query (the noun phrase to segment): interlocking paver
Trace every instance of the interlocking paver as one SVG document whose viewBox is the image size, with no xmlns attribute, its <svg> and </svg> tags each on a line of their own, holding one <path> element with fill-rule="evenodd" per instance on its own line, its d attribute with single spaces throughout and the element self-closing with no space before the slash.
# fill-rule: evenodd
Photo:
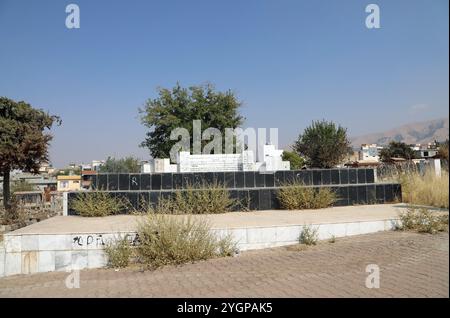
<svg viewBox="0 0 450 318">
<path fill-rule="evenodd" d="M 338 239 L 335 243 L 324 242 L 301 251 L 285 247 L 245 252 L 236 257 L 216 259 L 180 266 L 169 266 L 153 271 L 143 271 L 137 267 L 118 271 L 111 269 L 84 270 L 80 272 L 80 289 L 69 289 L 64 285 L 68 273 L 62 272 L 14 276 L 0 279 L 0 297 L 449 297 L 449 246 L 448 233 L 440 233 L 436 235 L 420 234 L 409 232 L 382 232 L 380 233 Z M 365 288 L 366 268 L 367 264 L 377 264 L 380 269 L 380 289 Z"/>
</svg>

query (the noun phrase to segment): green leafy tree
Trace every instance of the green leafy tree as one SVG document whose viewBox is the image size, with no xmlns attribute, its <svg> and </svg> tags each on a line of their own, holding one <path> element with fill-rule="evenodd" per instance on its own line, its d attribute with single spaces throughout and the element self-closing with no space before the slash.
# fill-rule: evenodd
<svg viewBox="0 0 450 318">
<path fill-rule="evenodd" d="M 387 147 L 383 148 L 380 152 L 380 157 L 381 161 L 385 162 L 389 162 L 393 158 L 400 158 L 404 159 L 409 160 L 417 158 L 417 157 L 414 151 L 410 146 L 403 142 L 393 141 L 391 141 Z"/>
<path fill-rule="evenodd" d="M 140 162 L 137 158 L 130 156 L 124 158 L 118 159 L 112 157 L 108 157 L 104 165 L 100 166 L 99 172 L 104 173 L 140 173 Z"/>
<path fill-rule="evenodd" d="M 332 122 L 323 120 L 321 121 L 313 121 L 311 126 L 307 127 L 302 134 L 300 134 L 293 148 L 299 155 L 306 158 L 306 162 L 308 166 L 318 168 L 330 168 L 335 166 L 343 161 L 350 150 L 350 142 L 347 137 L 347 133 L 346 129 Z"/>
<path fill-rule="evenodd" d="M 287 151 L 283 151 L 282 158 L 283 161 L 289 161 L 291 170 L 297 170 L 302 169 L 305 164 L 305 160 L 295 152 Z"/>
<path fill-rule="evenodd" d="M 170 140 L 171 131 L 178 127 L 187 129 L 192 137 L 193 133 L 193 120 L 201 120 L 202 130 L 212 127 L 220 130 L 224 136 L 225 128 L 235 128 L 241 125 L 244 119 L 237 111 L 241 105 L 232 91 L 220 92 L 216 91 L 213 85 L 209 84 L 201 86 L 193 86 L 188 88 L 182 88 L 178 83 L 174 88 L 170 89 L 161 88 L 158 92 L 159 96 L 155 99 L 149 99 L 146 103 L 144 108 L 140 109 L 141 121 L 149 130 L 146 135 L 147 137 L 141 146 L 149 149 L 151 155 L 155 158 L 165 158 L 169 157 L 171 148 L 177 141 Z M 192 139 L 191 137 L 191 153 L 192 151 Z"/>
<path fill-rule="evenodd" d="M 31 105 L 22 101 L 17 102 L 5 97 L 0 97 L 0 172 L 3 177 L 3 197 L 5 209 L 10 209 L 10 171 L 14 169 L 19 169 L 23 171 L 38 174 L 40 165 L 44 163 L 48 162 L 48 147 L 52 137 L 48 132 L 54 123 L 60 124 L 61 121 L 58 116 L 50 115 L 42 110 L 33 108 Z"/>
</svg>

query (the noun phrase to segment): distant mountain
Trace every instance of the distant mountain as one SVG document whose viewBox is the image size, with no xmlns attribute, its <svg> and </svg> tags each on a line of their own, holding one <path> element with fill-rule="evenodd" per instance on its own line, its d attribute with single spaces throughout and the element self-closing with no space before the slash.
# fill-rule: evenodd
<svg viewBox="0 0 450 318">
<path fill-rule="evenodd" d="M 424 144 L 435 141 L 443 141 L 449 138 L 449 118 L 443 118 L 439 119 L 415 123 L 404 125 L 388 131 L 378 133 L 368 134 L 361 136 L 351 138 L 352 145 L 357 147 L 365 143 L 376 143 L 382 145 L 388 144 L 391 140 L 404 142 L 408 144 Z"/>
</svg>

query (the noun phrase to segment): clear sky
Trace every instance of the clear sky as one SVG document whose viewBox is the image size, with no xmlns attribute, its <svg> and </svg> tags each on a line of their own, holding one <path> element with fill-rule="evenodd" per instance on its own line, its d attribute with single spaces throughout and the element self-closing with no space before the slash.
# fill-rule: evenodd
<svg viewBox="0 0 450 318">
<path fill-rule="evenodd" d="M 243 102 L 242 114 L 247 118 L 246 127 L 278 127 L 281 147 L 290 144 L 312 120 L 326 118 L 347 127 L 351 136 L 381 131 L 406 123 L 448 116 L 449 84 L 448 0 L 398 1 L 358 1 L 213 0 L 103 1 L 98 0 L 46 1 L 0 0 L 0 95 L 30 103 L 62 117 L 63 125 L 55 129 L 50 154 L 54 166 L 63 166 L 71 162 L 89 162 L 93 159 L 103 159 L 109 155 L 118 157 L 131 154 L 147 160 L 149 152 L 137 146 L 145 138 L 145 128 L 140 124 L 137 111 L 149 97 L 156 97 L 156 87 L 172 87 L 178 80 L 183 87 L 211 81 L 220 90 L 232 89 Z M 67 29 L 65 7 L 70 3 L 78 3 L 81 13 L 81 29 Z M 371 2 L 380 6 L 381 29 L 367 29 L 365 8 Z"/>
</svg>

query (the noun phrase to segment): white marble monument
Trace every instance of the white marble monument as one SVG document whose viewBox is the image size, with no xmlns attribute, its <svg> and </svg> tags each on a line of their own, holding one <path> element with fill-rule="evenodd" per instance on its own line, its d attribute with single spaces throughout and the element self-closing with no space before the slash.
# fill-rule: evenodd
<svg viewBox="0 0 450 318">
<path fill-rule="evenodd" d="M 245 150 L 241 153 L 233 154 L 192 154 L 183 151 L 179 152 L 176 164 L 171 164 L 169 158 L 161 159 L 153 159 L 148 163 L 142 164 L 142 173 L 188 172 L 215 172 L 238 171 L 253 171 L 272 172 L 282 170 L 290 170 L 290 162 L 282 160 L 282 156 L 283 150 L 276 149 L 274 145 L 264 145 L 263 150 L 263 156 L 262 161 L 255 161 L 254 152 L 250 150 Z"/>
</svg>

